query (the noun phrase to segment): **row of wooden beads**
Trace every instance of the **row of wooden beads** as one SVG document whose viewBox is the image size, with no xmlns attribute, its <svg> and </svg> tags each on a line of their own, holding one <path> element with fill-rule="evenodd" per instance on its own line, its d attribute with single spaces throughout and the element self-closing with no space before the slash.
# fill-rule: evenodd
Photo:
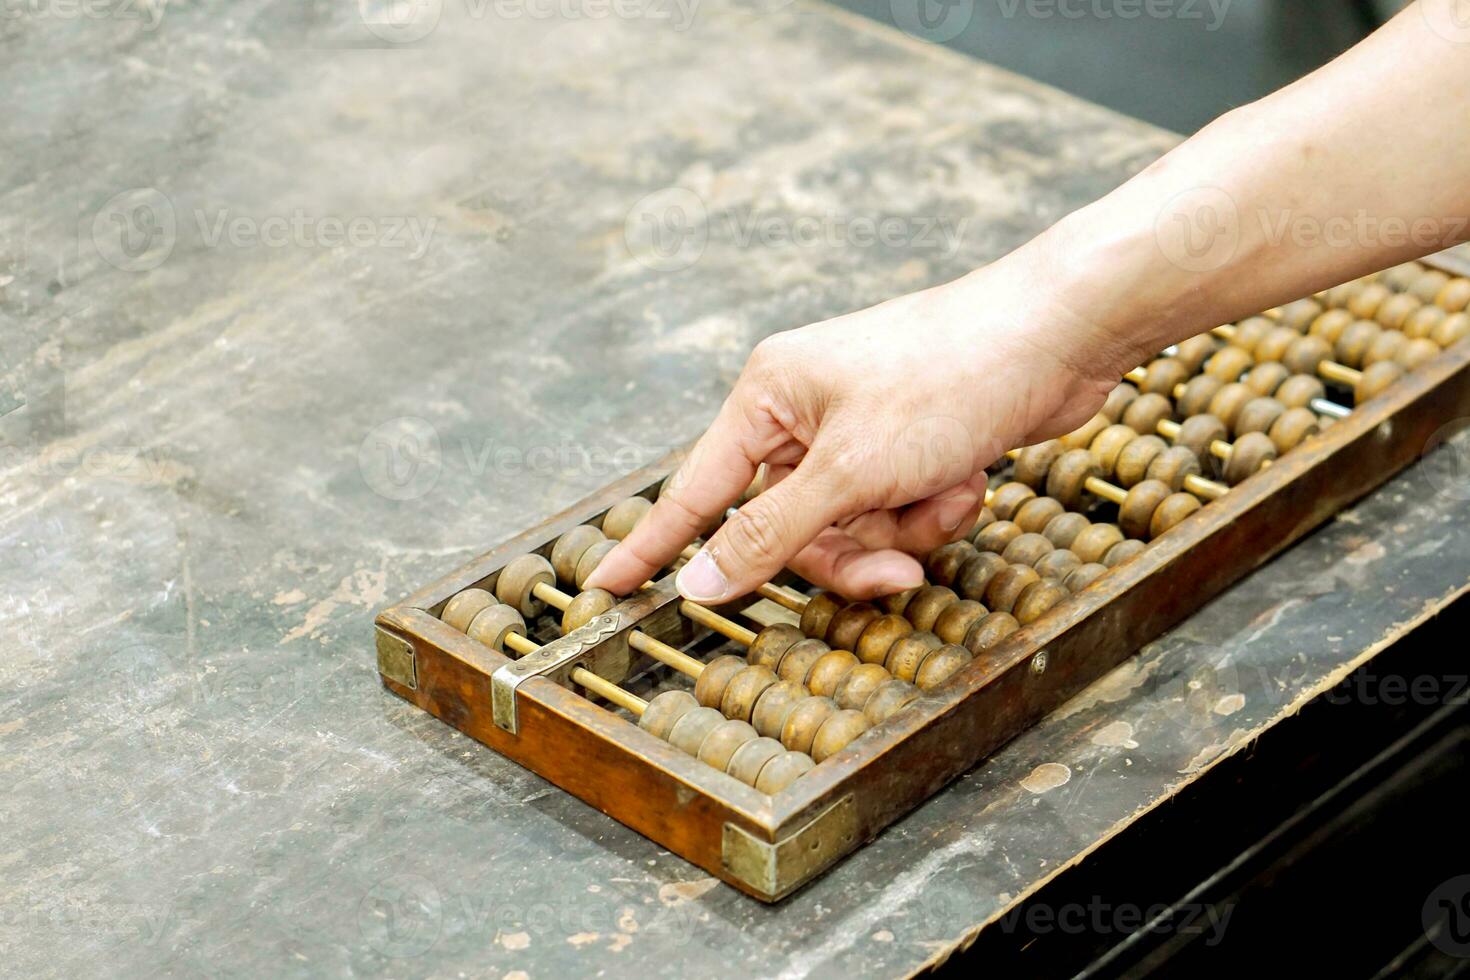
<svg viewBox="0 0 1470 980">
<path fill-rule="evenodd" d="M 697 699 L 687 691 L 666 691 L 647 701 L 580 665 L 572 670 L 571 679 L 589 691 L 637 715 L 639 726 L 708 764 L 768 794 L 777 793 L 814 766 L 815 761 L 804 753 L 788 750 L 777 740 L 762 736 L 747 722 L 729 719 L 713 708 L 701 707 Z M 443 620 L 500 653 L 513 656 L 535 652 L 540 646 L 526 638 L 525 622 L 516 608 L 501 602 L 481 607 L 465 625 L 465 617 L 479 602 L 484 590 L 467 590 L 453 597 L 445 609 Z"/>
<path fill-rule="evenodd" d="M 1470 279 L 1452 276 L 1442 271 L 1429 268 L 1417 262 L 1408 262 L 1381 272 L 1331 288 L 1318 295 L 1317 300 L 1327 308 L 1346 308 L 1356 316 L 1367 319 L 1375 316 L 1381 306 L 1395 295 L 1406 295 L 1425 305 L 1432 305 L 1453 314 L 1470 309 Z"/>
<path fill-rule="evenodd" d="M 1136 556 L 1145 547 L 1140 539 L 1127 537 L 1118 524 L 1092 521 L 1086 514 L 1065 510 L 1060 500 L 1039 494 L 1032 487 L 1013 481 L 1001 485 L 995 492 L 995 507 L 981 517 L 991 520 L 971 541 L 978 551 L 998 554 L 1009 562 L 1031 566 L 1044 578 L 1052 579 L 1072 592 L 1085 588 L 1108 570 Z"/>
</svg>

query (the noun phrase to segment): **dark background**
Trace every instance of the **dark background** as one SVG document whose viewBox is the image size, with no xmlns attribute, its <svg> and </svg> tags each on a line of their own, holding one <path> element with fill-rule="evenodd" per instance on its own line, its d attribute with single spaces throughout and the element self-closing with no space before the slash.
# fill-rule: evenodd
<svg viewBox="0 0 1470 980">
<path fill-rule="evenodd" d="M 1099 0 L 1097 0 L 836 0 L 840 5 L 884 23 L 903 27 L 902 11 L 927 4 L 929 23 L 941 23 L 948 9 L 969 13 L 963 31 L 951 39 L 933 38 L 954 49 L 1045 82 L 1098 103 L 1180 133 L 1190 133 L 1228 109 L 1252 101 L 1308 73 L 1361 39 L 1403 4 L 1394 0 Z M 1150 2 L 1175 13 L 1171 16 L 1121 16 Z"/>
</svg>

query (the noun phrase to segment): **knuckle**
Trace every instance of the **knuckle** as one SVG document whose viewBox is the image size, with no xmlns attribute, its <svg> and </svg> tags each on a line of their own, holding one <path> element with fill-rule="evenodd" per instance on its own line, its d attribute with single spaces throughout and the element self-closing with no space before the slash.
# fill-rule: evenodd
<svg viewBox="0 0 1470 980">
<path fill-rule="evenodd" d="M 769 508 L 748 507 L 734 513 L 725 524 L 724 533 L 727 545 L 740 557 L 748 561 L 767 562 L 779 559 L 784 538 L 779 521 Z"/>
</svg>

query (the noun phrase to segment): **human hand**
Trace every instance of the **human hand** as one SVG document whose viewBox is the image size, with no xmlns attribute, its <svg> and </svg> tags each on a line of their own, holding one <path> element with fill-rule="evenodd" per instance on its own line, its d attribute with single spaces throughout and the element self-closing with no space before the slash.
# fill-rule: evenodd
<svg viewBox="0 0 1470 980">
<path fill-rule="evenodd" d="M 733 514 L 677 576 L 678 589 L 689 599 L 716 604 L 746 594 L 787 565 L 806 579 L 857 600 L 900 591 L 922 583 L 919 555 L 963 535 L 974 523 L 983 500 L 986 467 L 1008 449 L 1064 434 L 1094 414 L 1133 356 L 1058 300 L 1049 264 L 1022 250 L 963 279 L 838 318 L 772 336 L 758 345 L 717 417 L 641 523 L 599 566 L 586 585 L 626 594 L 667 564 L 742 495 L 764 462 L 767 488 Z"/>
</svg>

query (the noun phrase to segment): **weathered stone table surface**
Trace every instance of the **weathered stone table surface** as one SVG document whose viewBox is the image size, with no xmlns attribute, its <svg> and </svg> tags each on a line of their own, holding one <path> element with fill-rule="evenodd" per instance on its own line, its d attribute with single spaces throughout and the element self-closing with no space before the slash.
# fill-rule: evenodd
<svg viewBox="0 0 1470 980">
<path fill-rule="evenodd" d="M 629 2 L 598 18 L 589 6 L 425 2 L 405 21 L 376 5 L 244 1 L 32 9 L 0 22 L 0 85 L 10 96 L 0 133 L 0 637 L 0 949 L 15 974 L 528 976 L 905 973 L 939 957 L 1133 815 L 1152 807 L 1470 580 L 1464 503 L 1433 458 L 1212 605 L 792 900 L 772 909 L 753 902 L 380 690 L 370 644 L 372 611 L 698 432 L 759 337 L 962 273 L 1114 186 L 1170 145 L 1170 136 L 814 4 Z"/>
</svg>

